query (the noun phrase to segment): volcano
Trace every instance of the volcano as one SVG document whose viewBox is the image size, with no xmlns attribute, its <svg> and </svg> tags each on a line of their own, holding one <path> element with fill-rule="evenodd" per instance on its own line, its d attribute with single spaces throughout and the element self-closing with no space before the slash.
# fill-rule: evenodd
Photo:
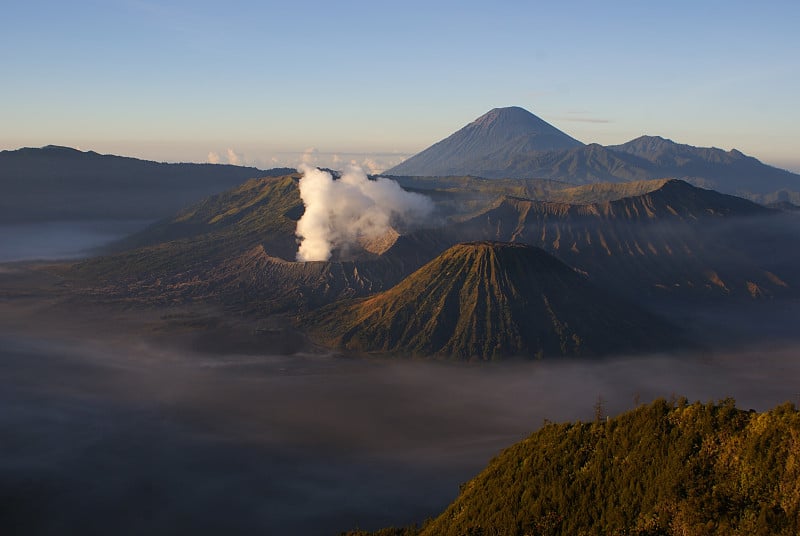
<svg viewBox="0 0 800 536">
<path fill-rule="evenodd" d="M 461 244 L 452 247 L 390 289 L 368 298 L 335 304 L 313 314 L 306 325 L 314 326 L 315 335 L 324 344 L 352 351 L 386 353 L 411 356 L 429 356 L 458 360 L 485 360 L 516 356 L 532 358 L 548 356 L 584 356 L 672 347 L 676 339 L 674 329 L 656 317 L 595 287 L 583 276 L 540 248 L 517 243 L 477 242 Z"/>
<path fill-rule="evenodd" d="M 440 176 L 472 174 L 471 168 L 465 168 L 465 163 L 481 159 L 499 163 L 495 167 L 502 167 L 502 163 L 517 154 L 575 148 L 583 146 L 583 144 L 521 107 L 494 108 L 445 139 L 435 144 L 386 172 L 390 175 L 427 176 Z"/>
</svg>

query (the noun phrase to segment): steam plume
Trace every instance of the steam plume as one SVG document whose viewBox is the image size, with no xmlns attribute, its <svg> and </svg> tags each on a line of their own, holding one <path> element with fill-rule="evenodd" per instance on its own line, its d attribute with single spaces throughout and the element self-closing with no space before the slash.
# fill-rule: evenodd
<svg viewBox="0 0 800 536">
<path fill-rule="evenodd" d="M 228 163 L 232 165 L 240 165 L 242 161 L 241 155 L 235 152 L 232 148 L 227 148 L 227 155 Z"/>
<path fill-rule="evenodd" d="M 409 225 L 423 220 L 429 216 L 433 209 L 433 201 L 422 195 L 404 191 L 397 182 L 384 178 L 369 180 L 361 168 L 354 166 L 349 167 L 339 180 L 334 180 L 330 173 L 304 165 L 299 168 L 304 175 L 299 182 L 300 194 L 305 206 L 305 213 L 297 223 L 296 234 L 300 240 L 297 261 L 329 260 L 334 249 L 354 244 L 361 238 L 376 238 L 386 233 L 395 225 Z"/>
</svg>

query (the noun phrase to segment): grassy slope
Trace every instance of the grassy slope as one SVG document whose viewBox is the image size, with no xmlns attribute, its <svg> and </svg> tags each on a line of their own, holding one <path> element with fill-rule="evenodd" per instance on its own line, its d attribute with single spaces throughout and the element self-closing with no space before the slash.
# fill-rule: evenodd
<svg viewBox="0 0 800 536">
<path fill-rule="evenodd" d="M 291 259 L 296 251 L 294 232 L 302 205 L 296 185 L 297 175 L 284 177 L 252 179 L 238 187 L 207 199 L 180 212 L 173 218 L 164 221 L 120 243 L 120 249 L 134 247 L 116 254 L 88 260 L 77 267 L 78 272 L 92 277 L 137 277 L 180 272 L 204 264 L 212 264 L 221 260 L 234 257 L 261 244 L 270 255 Z"/>
<path fill-rule="evenodd" d="M 800 415 L 790 403 L 760 414 L 736 409 L 733 400 L 707 404 L 658 401 L 614 418 L 590 423 L 548 424 L 532 435 L 502 452 L 477 476 L 462 486 L 460 496 L 440 515 L 420 529 L 386 529 L 379 534 L 419 534 L 427 536 L 484 535 L 643 535 L 794 535 L 800 533 Z"/>
</svg>

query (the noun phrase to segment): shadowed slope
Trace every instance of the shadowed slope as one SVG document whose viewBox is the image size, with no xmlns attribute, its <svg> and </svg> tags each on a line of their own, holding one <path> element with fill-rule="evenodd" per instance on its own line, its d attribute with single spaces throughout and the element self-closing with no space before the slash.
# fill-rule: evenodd
<svg viewBox="0 0 800 536">
<path fill-rule="evenodd" d="M 578 147 L 581 143 L 519 106 L 493 109 L 445 139 L 437 143 L 386 172 L 391 175 L 429 176 L 470 174 L 463 171 L 468 168 L 463 163 L 476 159 L 490 157 L 492 162 L 501 162 L 520 152 L 545 151 Z"/>
<path fill-rule="evenodd" d="M 115 248 L 125 250 L 108 256 L 91 259 L 77 266 L 81 272 L 94 276 L 159 275 L 189 270 L 200 265 L 208 266 L 237 256 L 257 246 L 263 246 L 270 255 L 292 259 L 297 249 L 294 233 L 297 219 L 302 213 L 302 204 L 297 187 L 298 175 L 289 175 L 284 177 L 252 179 L 231 190 L 208 198 L 183 210 L 172 218 L 164 220 L 118 243 Z"/>
<path fill-rule="evenodd" d="M 698 184 L 729 193 L 749 193 L 767 194 L 782 189 L 787 189 L 795 192 L 800 191 L 800 175 L 764 164 L 754 157 L 748 156 L 735 149 L 728 151 L 713 147 L 698 147 L 677 143 L 659 136 L 642 136 L 624 144 L 606 147 L 618 155 L 630 155 L 641 159 L 645 168 L 649 164 L 653 173 L 659 173 L 663 176 L 691 179 Z"/>
<path fill-rule="evenodd" d="M 603 286 L 639 299 L 654 293 L 696 298 L 723 296 L 761 297 L 785 293 L 793 284 L 794 272 L 786 268 L 789 264 L 774 263 L 762 254 L 764 243 L 774 248 L 786 248 L 797 241 L 774 231 L 781 225 L 774 211 L 740 198 L 694 187 L 682 181 L 668 180 L 618 185 L 588 186 L 556 192 L 553 196 L 584 200 L 595 196 L 612 200 L 583 204 L 539 201 L 509 197 L 500 201 L 491 209 L 463 223 L 459 232 L 462 239 L 481 239 L 519 242 L 538 246 L 585 272 Z M 629 197 L 614 199 L 621 193 L 638 193 Z"/>
</svg>

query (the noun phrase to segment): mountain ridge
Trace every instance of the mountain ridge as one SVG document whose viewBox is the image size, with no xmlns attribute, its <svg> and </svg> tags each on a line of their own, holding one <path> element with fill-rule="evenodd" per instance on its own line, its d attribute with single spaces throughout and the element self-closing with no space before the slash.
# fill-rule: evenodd
<svg viewBox="0 0 800 536">
<path fill-rule="evenodd" d="M 800 175 L 764 163 L 735 149 L 727 151 L 713 147 L 695 147 L 658 136 L 643 135 L 622 144 L 604 146 L 596 143 L 582 144 L 535 116 L 537 128 L 546 132 L 559 132 L 575 143 L 565 143 L 562 147 L 521 143 L 516 138 L 513 129 L 504 134 L 499 124 L 482 138 L 469 136 L 475 125 L 493 124 L 489 117 L 496 109 L 477 119 L 455 133 L 387 171 L 387 175 L 434 176 L 474 176 L 492 179 L 507 178 L 529 178 L 557 180 L 578 184 L 602 182 L 621 182 L 668 178 L 683 179 L 697 185 L 766 202 L 783 201 L 800 202 Z M 458 151 L 459 143 L 471 150 Z"/>
<path fill-rule="evenodd" d="M 760 239 L 740 233 L 740 226 L 779 228 L 788 221 L 778 218 L 778 212 L 741 198 L 695 187 L 683 181 L 673 179 L 641 183 L 640 189 L 647 190 L 650 185 L 660 187 L 629 197 L 582 204 L 559 201 L 542 201 L 507 196 L 499 199 L 487 210 L 461 223 L 460 238 L 521 242 L 540 247 L 587 274 L 604 287 L 640 302 L 644 297 L 670 296 L 693 300 L 738 297 L 746 299 L 784 294 L 795 287 L 797 282 L 793 271 L 785 265 L 773 266 L 763 265 L 763 245 L 773 240 L 774 232 L 763 234 Z M 781 247 L 780 243 L 772 243 L 770 247 Z M 577 187 L 579 192 L 591 187 Z"/>
<path fill-rule="evenodd" d="M 291 170 L 280 168 L 265 171 L 250 167 L 216 164 L 178 163 L 163 163 L 122 156 L 101 154 L 62 146 L 50 145 L 40 148 L 28 148 L 0 151 L 0 182 L 3 186 L 3 194 L 0 198 L 0 222 L 22 222 L 105 219 L 110 220 L 152 220 L 168 216 L 186 206 L 207 196 L 236 186 L 249 178 L 282 175 Z"/>
</svg>

